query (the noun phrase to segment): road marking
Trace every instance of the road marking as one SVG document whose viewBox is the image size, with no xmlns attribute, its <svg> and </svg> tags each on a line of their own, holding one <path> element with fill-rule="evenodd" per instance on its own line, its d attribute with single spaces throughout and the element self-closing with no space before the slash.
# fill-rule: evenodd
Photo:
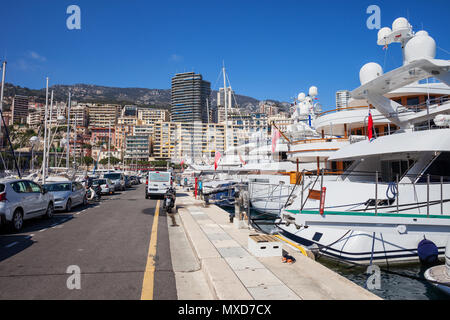
<svg viewBox="0 0 450 320">
<path fill-rule="evenodd" d="M 158 200 L 156 206 L 154 218 L 152 228 L 147 260 L 146 268 L 144 274 L 142 289 L 141 294 L 141 300 L 153 300 L 154 283 L 155 261 L 156 252 L 157 246 L 157 234 L 158 222 L 159 214 L 160 200 Z"/>
<path fill-rule="evenodd" d="M 18 244 L 18 242 L 15 242 L 11 243 L 5 246 L 7 248 L 9 248 L 17 244 Z"/>
<path fill-rule="evenodd" d="M 46 229 L 43 229 L 37 232 L 43 232 L 49 228 L 44 228 Z"/>
</svg>

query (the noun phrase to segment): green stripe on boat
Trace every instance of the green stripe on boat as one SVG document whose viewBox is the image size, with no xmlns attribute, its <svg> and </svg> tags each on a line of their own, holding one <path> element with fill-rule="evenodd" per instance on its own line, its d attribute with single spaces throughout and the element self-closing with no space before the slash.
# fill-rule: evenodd
<svg viewBox="0 0 450 320">
<path fill-rule="evenodd" d="M 343 212 L 331 211 L 325 211 L 323 215 L 332 215 L 351 216 L 355 216 L 378 217 L 390 217 L 413 218 L 423 218 L 446 219 L 450 219 L 450 215 L 437 215 L 415 214 L 408 214 L 386 213 L 380 213 L 376 214 L 373 212 L 355 212 L 347 211 Z M 315 214 L 320 215 L 319 211 L 314 211 L 304 210 L 301 212 L 298 210 L 285 210 L 288 212 L 294 214 Z"/>
</svg>

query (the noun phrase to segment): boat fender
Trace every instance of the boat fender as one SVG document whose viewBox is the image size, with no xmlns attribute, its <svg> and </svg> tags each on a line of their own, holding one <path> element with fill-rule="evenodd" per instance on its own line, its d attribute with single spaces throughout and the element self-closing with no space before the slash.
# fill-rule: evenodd
<svg viewBox="0 0 450 320">
<path fill-rule="evenodd" d="M 423 239 L 423 240 L 419 242 L 417 252 L 421 263 L 428 264 L 433 264 L 437 262 L 438 258 L 438 249 L 436 245 L 436 244 L 429 240 L 425 239 Z"/>
</svg>

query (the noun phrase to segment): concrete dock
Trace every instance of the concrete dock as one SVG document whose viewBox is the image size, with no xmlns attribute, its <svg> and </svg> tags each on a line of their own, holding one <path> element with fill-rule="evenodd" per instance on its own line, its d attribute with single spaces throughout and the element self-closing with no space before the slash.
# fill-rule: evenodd
<svg viewBox="0 0 450 320">
<path fill-rule="evenodd" d="M 178 227 L 171 227 L 172 220 L 168 217 L 171 258 L 176 280 L 178 299 L 197 300 L 208 299 L 231 300 L 375 300 L 382 299 L 310 258 L 303 255 L 300 251 L 285 243 L 281 242 L 283 249 L 296 260 L 294 264 L 282 263 L 281 257 L 257 257 L 252 255 L 248 249 L 248 235 L 259 233 L 255 230 L 238 228 L 230 222 L 228 212 L 214 205 L 204 206 L 203 201 L 197 200 L 190 193 L 180 191 L 177 197 L 177 212 L 174 216 Z"/>
</svg>

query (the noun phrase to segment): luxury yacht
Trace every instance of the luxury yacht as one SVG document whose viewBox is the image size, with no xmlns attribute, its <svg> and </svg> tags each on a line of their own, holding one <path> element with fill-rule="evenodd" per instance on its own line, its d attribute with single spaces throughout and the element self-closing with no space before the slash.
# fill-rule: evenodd
<svg viewBox="0 0 450 320">
<path fill-rule="evenodd" d="M 418 256 L 417 249 L 420 241 L 425 238 L 434 242 L 438 248 L 440 254 L 444 254 L 447 237 L 429 234 L 409 235 L 399 226 L 398 234 L 386 233 L 374 233 L 318 227 L 303 227 L 297 218 L 303 213 L 329 215 L 357 215 L 418 218 L 427 216 L 429 222 L 438 225 L 441 219 L 450 219 L 450 101 L 450 61 L 435 59 L 436 44 L 426 31 L 413 32 L 411 26 L 405 18 L 397 18 L 393 24 L 393 28 L 382 28 L 378 34 L 378 45 L 385 45 L 395 42 L 401 43 L 403 51 L 403 66 L 384 74 L 381 66 L 375 63 L 368 63 L 360 69 L 360 86 L 351 93 L 353 100 L 367 102 L 372 118 L 379 114 L 391 121 L 388 126 L 376 128 L 368 126 L 368 108 L 363 109 L 360 120 L 366 132 L 361 142 L 351 141 L 328 157 L 327 163 L 343 172 L 336 177 L 326 177 L 323 169 L 315 176 L 302 175 L 302 179 L 281 214 L 280 232 L 290 239 L 319 251 L 326 256 L 356 263 L 384 263 L 417 261 Z M 361 136 L 361 128 L 346 128 Z"/>
</svg>

